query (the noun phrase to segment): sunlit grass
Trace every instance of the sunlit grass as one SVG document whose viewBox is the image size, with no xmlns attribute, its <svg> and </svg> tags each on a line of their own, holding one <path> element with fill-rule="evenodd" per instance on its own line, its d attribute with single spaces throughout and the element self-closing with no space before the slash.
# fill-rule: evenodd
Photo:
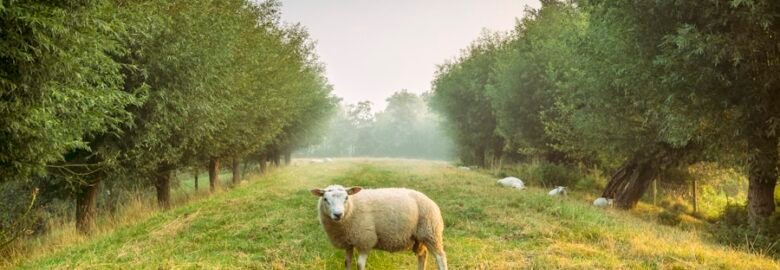
<svg viewBox="0 0 780 270">
<path fill-rule="evenodd" d="M 0 260 L 0 269 L 24 260 L 49 255 L 65 248 L 103 237 L 116 231 L 116 229 L 132 225 L 159 213 L 154 194 L 137 194 L 133 193 L 114 213 L 107 213 L 99 211 L 93 232 L 89 235 L 85 235 L 77 231 L 75 227 L 72 213 L 56 213 L 47 221 L 49 230 L 44 235 L 32 237 L 13 243 Z M 179 180 L 173 183 L 179 184 L 172 191 L 172 205 L 176 207 L 208 196 L 209 192 L 208 179 L 208 173 L 200 174 L 199 190 L 194 190 L 194 178 L 189 175 L 179 175 Z M 230 186 L 230 180 L 231 174 L 223 171 L 220 175 L 220 190 Z M 249 175 L 256 178 L 256 175 Z"/>
<path fill-rule="evenodd" d="M 593 208 L 586 199 L 576 196 L 561 198 L 547 196 L 544 190 L 533 188 L 523 191 L 498 187 L 492 177 L 472 171 L 461 171 L 441 163 L 407 160 L 363 160 L 353 159 L 321 164 L 298 164 L 274 171 L 261 178 L 254 178 L 246 185 L 183 205 L 167 212 L 132 217 L 139 222 L 119 225 L 115 231 L 70 244 L 64 248 L 18 266 L 28 269 L 118 268 L 232 269 L 237 268 L 268 269 L 342 269 L 343 251 L 331 247 L 317 221 L 315 208 L 316 200 L 307 190 L 312 187 L 322 187 L 329 184 L 360 185 L 369 188 L 396 186 L 410 187 L 424 192 L 441 206 L 445 221 L 445 248 L 448 253 L 451 269 L 515 269 L 524 268 L 547 269 L 676 269 L 779 269 L 780 265 L 768 258 L 738 251 L 709 242 L 694 229 L 686 231 L 646 221 L 626 212 Z M 417 263 L 411 252 L 394 253 L 374 252 L 369 256 L 369 268 L 374 269 L 413 269 Z"/>
</svg>

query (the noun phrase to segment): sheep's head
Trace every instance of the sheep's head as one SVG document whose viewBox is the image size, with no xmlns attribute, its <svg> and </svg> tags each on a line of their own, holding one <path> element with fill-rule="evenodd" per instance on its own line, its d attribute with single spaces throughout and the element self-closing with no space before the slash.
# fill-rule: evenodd
<svg viewBox="0 0 780 270">
<path fill-rule="evenodd" d="M 314 189 L 310 190 L 312 194 L 320 198 L 318 206 L 321 212 L 335 221 L 339 221 L 349 213 L 350 202 L 349 204 L 349 196 L 353 195 L 361 191 L 362 187 L 357 187 L 345 188 L 339 185 L 332 185 L 322 189 Z"/>
</svg>

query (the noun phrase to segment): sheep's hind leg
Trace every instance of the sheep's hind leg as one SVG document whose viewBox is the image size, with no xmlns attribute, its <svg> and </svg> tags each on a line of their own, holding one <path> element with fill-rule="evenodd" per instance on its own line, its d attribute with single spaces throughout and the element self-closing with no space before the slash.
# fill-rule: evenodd
<svg viewBox="0 0 780 270">
<path fill-rule="evenodd" d="M 358 269 L 361 270 L 365 270 L 365 267 L 368 255 L 368 251 L 366 250 L 359 250 L 358 260 Z"/>
<path fill-rule="evenodd" d="M 435 258 L 436 258 L 437 266 L 439 270 L 447 270 L 447 261 L 445 253 L 442 250 L 439 254 L 439 252 L 434 252 Z"/>
<path fill-rule="evenodd" d="M 438 270 L 447 270 L 447 261 L 446 254 L 444 251 L 443 247 L 439 244 L 430 244 L 426 243 L 427 248 L 433 253 L 436 260 Z"/>
<path fill-rule="evenodd" d="M 345 269 L 347 270 L 351 270 L 352 261 L 353 255 L 353 249 L 354 248 L 350 247 L 346 249 L 345 256 Z"/>
</svg>

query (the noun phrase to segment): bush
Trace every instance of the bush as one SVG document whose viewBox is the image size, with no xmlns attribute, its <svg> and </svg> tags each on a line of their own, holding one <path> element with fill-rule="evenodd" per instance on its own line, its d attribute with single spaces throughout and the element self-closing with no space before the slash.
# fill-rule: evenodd
<svg viewBox="0 0 780 270">
<path fill-rule="evenodd" d="M 27 214 L 27 210 L 31 202 L 34 187 L 26 183 L 16 182 L 8 182 L 0 185 L 0 231 L 2 238 L 0 238 L 0 243 L 8 239 L 3 238 L 19 234 L 29 234 L 35 232 L 41 232 L 45 230 L 45 219 L 43 218 L 42 211 L 38 211 L 39 202 L 37 201 L 32 210 Z"/>
<path fill-rule="evenodd" d="M 673 211 L 671 211 L 668 209 L 664 209 L 663 211 L 658 214 L 658 222 L 661 224 L 671 226 L 676 226 L 680 224 L 682 220 L 681 217 L 681 213 Z"/>
<path fill-rule="evenodd" d="M 682 221 L 682 215 L 690 211 L 690 207 L 683 202 L 678 201 L 674 202 L 667 200 L 665 200 L 660 203 L 663 207 L 663 211 L 658 214 L 658 222 L 665 225 L 671 226 L 675 226 L 679 225 Z"/>
<path fill-rule="evenodd" d="M 716 224 L 713 228 L 713 235 L 718 242 L 754 253 L 762 255 L 771 256 L 776 259 L 780 259 L 780 212 L 775 212 L 767 221 L 763 227 L 768 229 L 761 231 L 752 230 L 749 225 L 747 208 L 743 205 L 730 205 L 725 208 L 723 213 Z"/>
</svg>

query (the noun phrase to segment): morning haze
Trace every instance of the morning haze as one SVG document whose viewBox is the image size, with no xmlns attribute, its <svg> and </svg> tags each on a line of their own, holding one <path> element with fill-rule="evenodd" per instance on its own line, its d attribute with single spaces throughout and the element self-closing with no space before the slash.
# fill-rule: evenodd
<svg viewBox="0 0 780 270">
<path fill-rule="evenodd" d="M 439 269 L 780 269 L 780 16 L 779 0 L 633 0 L 444 1 L 270 0 L 0 1 L 0 269 Z"/>
<path fill-rule="evenodd" d="M 283 21 L 299 22 L 307 28 L 313 39 L 317 41 L 317 52 L 321 60 L 327 67 L 327 77 L 334 86 L 334 93 L 348 103 L 368 100 L 374 103 L 379 110 L 387 105 L 385 99 L 401 88 L 417 93 L 429 90 L 431 81 L 437 65 L 456 55 L 477 37 L 484 28 L 493 31 L 507 31 L 513 29 L 517 18 L 521 18 L 526 7 L 539 8 L 540 2 L 533 0 L 458 1 L 435 0 L 431 1 L 360 1 L 354 0 L 332 1 L 316 1 L 284 0 L 282 10 Z"/>
</svg>

